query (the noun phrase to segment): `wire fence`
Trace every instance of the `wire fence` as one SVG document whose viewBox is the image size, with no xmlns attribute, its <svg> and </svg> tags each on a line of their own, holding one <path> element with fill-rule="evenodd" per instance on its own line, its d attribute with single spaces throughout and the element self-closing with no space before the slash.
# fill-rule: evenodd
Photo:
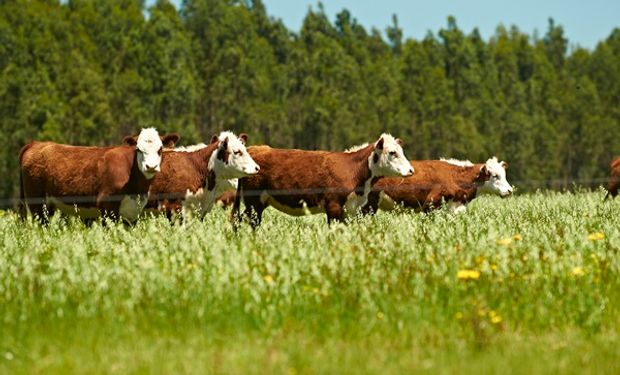
<svg viewBox="0 0 620 375">
<path fill-rule="evenodd" d="M 589 189 L 607 185 L 609 178 L 593 178 L 588 179 L 573 179 L 569 181 L 565 179 L 531 180 L 525 180 L 511 181 L 511 185 L 519 192 L 520 188 L 528 188 L 525 192 L 534 189 L 543 189 L 565 191 L 570 191 L 582 188 Z M 344 194 L 355 193 L 361 196 L 364 192 L 365 188 L 361 186 L 354 189 L 331 187 L 297 188 L 291 189 L 275 189 L 243 190 L 243 197 L 255 197 L 265 193 L 271 196 L 301 196 L 331 194 Z M 28 204 L 37 205 L 49 205 L 51 198 L 67 205 L 75 205 L 87 207 L 96 207 L 97 195 L 88 196 L 63 196 L 27 197 Z M 120 194 L 110 195 L 101 201 L 119 203 L 127 197 L 141 197 L 138 199 L 146 199 L 151 202 L 162 201 L 176 201 L 185 199 L 188 195 L 187 193 L 159 193 L 157 194 Z M 383 186 L 378 190 L 388 193 L 392 191 L 404 192 L 411 191 L 430 190 L 436 187 L 443 187 L 445 184 L 399 184 Z M 0 209 L 15 209 L 22 203 L 22 199 L 18 197 L 11 198 L 0 198 Z M 477 184 L 471 183 L 469 184 L 457 184 L 462 189 L 474 188 Z"/>
</svg>

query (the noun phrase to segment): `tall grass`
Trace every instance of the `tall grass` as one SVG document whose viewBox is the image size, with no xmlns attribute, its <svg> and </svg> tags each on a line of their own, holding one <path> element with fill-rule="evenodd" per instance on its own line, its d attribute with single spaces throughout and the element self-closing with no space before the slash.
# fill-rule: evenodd
<svg viewBox="0 0 620 375">
<path fill-rule="evenodd" d="M 146 218 L 131 226 L 110 222 L 88 225 L 55 216 L 48 227 L 22 221 L 7 211 L 0 218 L 0 371 L 153 372 L 340 372 L 344 371 L 397 372 L 412 370 L 444 371 L 513 368 L 516 372 L 582 370 L 616 372 L 618 368 L 619 289 L 620 201 L 603 201 L 601 192 L 541 193 L 505 199 L 482 197 L 473 202 L 465 214 L 455 216 L 443 210 L 428 215 L 403 212 L 362 218 L 345 225 L 327 226 L 324 216 L 294 218 L 269 210 L 257 232 L 245 227 L 233 234 L 224 211 L 218 210 L 203 220 L 171 224 L 164 218 Z"/>
</svg>

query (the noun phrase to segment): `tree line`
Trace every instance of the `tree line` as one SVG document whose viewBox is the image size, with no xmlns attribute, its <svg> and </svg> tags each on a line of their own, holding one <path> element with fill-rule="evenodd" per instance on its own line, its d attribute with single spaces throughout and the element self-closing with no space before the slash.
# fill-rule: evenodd
<svg viewBox="0 0 620 375">
<path fill-rule="evenodd" d="M 124 135 L 137 133 L 141 127 L 155 126 L 160 132 L 177 131 L 185 144 L 208 140 L 212 134 L 227 129 L 250 134 L 250 143 L 310 149 L 341 149 L 372 140 L 385 130 L 404 139 L 408 158 L 427 159 L 445 156 L 481 161 L 493 155 L 510 162 L 509 179 L 522 189 L 571 187 L 574 183 L 598 186 L 607 173 L 608 162 L 620 149 L 620 29 L 616 28 L 592 50 L 570 46 L 561 26 L 550 20 L 543 36 L 526 34 L 515 27 L 499 26 L 489 40 L 484 40 L 477 29 L 467 32 L 459 28 L 455 19 L 449 16 L 445 27 L 419 40 L 405 38 L 395 15 L 385 30 L 363 28 L 349 11 L 343 10 L 331 21 L 320 4 L 308 10 L 300 30 L 291 32 L 280 20 L 270 16 L 261 0 L 185 0 L 179 10 L 166 0 L 160 0 L 147 9 L 142 0 L 0 1 L 0 128 L 5 144 L 0 153 L 0 197 L 17 196 L 19 183 L 18 151 L 29 140 L 50 140 L 73 144 L 101 145 L 118 144 Z"/>
</svg>

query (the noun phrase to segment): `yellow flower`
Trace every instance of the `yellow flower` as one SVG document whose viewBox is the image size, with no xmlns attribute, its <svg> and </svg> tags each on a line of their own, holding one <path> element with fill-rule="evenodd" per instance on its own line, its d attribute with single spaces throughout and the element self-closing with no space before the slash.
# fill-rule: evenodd
<svg viewBox="0 0 620 375">
<path fill-rule="evenodd" d="M 506 246 L 510 244 L 514 240 L 511 238 L 504 238 L 496 240 L 496 242 L 498 245 L 502 245 Z"/>
<path fill-rule="evenodd" d="M 266 275 L 262 278 L 268 283 L 273 283 L 274 280 L 272 276 L 270 275 Z"/>
<path fill-rule="evenodd" d="M 592 241 L 595 241 L 604 239 L 605 237 L 604 233 L 600 232 L 596 232 L 588 235 L 588 239 Z"/>
<path fill-rule="evenodd" d="M 491 270 L 495 270 L 493 271 L 497 270 L 498 266 L 494 264 L 493 264 L 490 266 Z"/>
<path fill-rule="evenodd" d="M 519 234 L 517 234 L 513 236 L 513 240 L 518 241 L 522 239 L 522 236 Z"/>
<path fill-rule="evenodd" d="M 480 272 L 476 270 L 459 270 L 457 274 L 457 278 L 460 280 L 477 279 L 479 279 L 480 275 Z"/>
<path fill-rule="evenodd" d="M 384 319 L 384 315 L 385 317 L 384 313 L 380 312 L 377 313 L 377 318 L 380 320 Z"/>
<path fill-rule="evenodd" d="M 490 310 L 488 314 L 488 315 L 490 319 L 491 323 L 496 324 L 500 323 L 502 320 L 501 316 L 495 311 L 494 310 Z"/>
<path fill-rule="evenodd" d="M 574 267 L 571 272 L 573 276 L 580 277 L 585 275 L 585 269 L 584 271 L 583 267 Z"/>
<path fill-rule="evenodd" d="M 461 312 L 457 312 L 455 315 L 455 319 L 460 320 L 463 318 L 463 313 Z"/>
</svg>

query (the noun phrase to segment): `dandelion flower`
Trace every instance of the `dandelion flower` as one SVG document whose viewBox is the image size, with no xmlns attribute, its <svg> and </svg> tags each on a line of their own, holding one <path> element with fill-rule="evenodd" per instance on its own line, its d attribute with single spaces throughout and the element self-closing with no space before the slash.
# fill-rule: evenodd
<svg viewBox="0 0 620 375">
<path fill-rule="evenodd" d="M 518 241 L 522 239 L 522 236 L 519 234 L 517 234 L 513 236 L 513 240 Z"/>
<path fill-rule="evenodd" d="M 265 282 L 269 283 L 273 283 L 274 280 L 272 276 L 270 275 L 265 275 L 263 278 Z"/>
<path fill-rule="evenodd" d="M 493 314 L 495 315 L 488 314 L 490 315 L 490 319 L 491 323 L 496 324 L 500 323 L 502 321 L 502 317 L 498 314 Z"/>
<path fill-rule="evenodd" d="M 585 269 L 584 271 L 583 267 L 574 267 L 571 272 L 573 276 L 580 277 L 585 275 Z"/>
<path fill-rule="evenodd" d="M 504 238 L 496 240 L 496 242 L 498 245 L 502 245 L 506 246 L 512 243 L 513 239 L 511 238 Z"/>
<path fill-rule="evenodd" d="M 455 315 L 455 319 L 460 320 L 463 318 L 463 313 L 461 312 L 457 312 Z"/>
<path fill-rule="evenodd" d="M 588 235 L 588 239 L 592 241 L 595 241 L 604 239 L 605 237 L 604 233 L 600 232 L 596 232 Z"/>
<path fill-rule="evenodd" d="M 479 279 L 480 275 L 480 272 L 476 270 L 459 270 L 457 274 L 457 279 L 462 280 L 475 279 L 473 280 Z"/>
</svg>

